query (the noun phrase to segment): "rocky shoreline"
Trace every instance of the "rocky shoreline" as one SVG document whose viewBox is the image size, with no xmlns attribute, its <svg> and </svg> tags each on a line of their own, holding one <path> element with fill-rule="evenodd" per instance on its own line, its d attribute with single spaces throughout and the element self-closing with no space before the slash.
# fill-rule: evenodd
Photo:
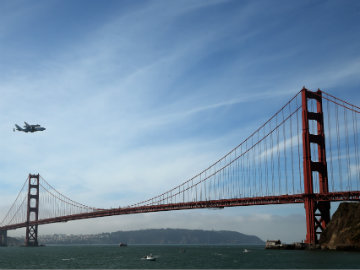
<svg viewBox="0 0 360 270">
<path fill-rule="evenodd" d="M 281 240 L 269 240 L 266 242 L 265 249 L 298 250 L 315 250 L 313 249 L 322 250 L 351 251 L 360 251 L 360 203 L 353 203 L 345 202 L 340 204 L 326 228 L 322 233 L 319 240 L 319 244 L 315 245 L 308 245 L 302 242 L 290 244 L 281 243 Z"/>
<path fill-rule="evenodd" d="M 341 203 L 326 228 L 321 235 L 319 243 L 321 249 L 330 250 L 353 250 L 360 251 L 360 203 L 347 203 Z"/>
</svg>

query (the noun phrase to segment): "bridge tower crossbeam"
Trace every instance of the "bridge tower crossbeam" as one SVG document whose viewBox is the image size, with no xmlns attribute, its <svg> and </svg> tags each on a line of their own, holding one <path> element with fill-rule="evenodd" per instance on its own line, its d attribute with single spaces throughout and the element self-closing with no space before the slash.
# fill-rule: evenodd
<svg viewBox="0 0 360 270">
<path fill-rule="evenodd" d="M 302 113 L 303 129 L 302 133 L 303 139 L 303 159 L 304 181 L 305 200 L 304 204 L 306 215 L 307 233 L 305 242 L 311 245 L 314 245 L 318 243 L 318 237 L 325 228 L 330 220 L 330 201 L 316 201 L 314 194 L 314 184 L 313 179 L 315 174 L 318 173 L 319 185 L 319 193 L 324 195 L 329 193 L 328 185 L 327 164 L 326 160 L 325 143 L 324 125 L 322 103 L 322 93 L 319 89 L 316 93 L 303 88 L 302 93 Z M 310 134 L 309 121 L 316 121 L 317 125 L 317 134 Z M 308 110 L 308 101 L 313 99 L 316 103 L 316 112 L 312 112 Z M 315 155 L 313 161 L 311 154 L 311 143 L 317 148 L 317 158 Z"/>
<path fill-rule="evenodd" d="M 27 212 L 26 233 L 25 246 L 38 246 L 38 227 L 37 220 L 38 222 L 39 204 L 39 174 L 35 175 L 29 174 L 28 181 L 28 197 Z"/>
</svg>

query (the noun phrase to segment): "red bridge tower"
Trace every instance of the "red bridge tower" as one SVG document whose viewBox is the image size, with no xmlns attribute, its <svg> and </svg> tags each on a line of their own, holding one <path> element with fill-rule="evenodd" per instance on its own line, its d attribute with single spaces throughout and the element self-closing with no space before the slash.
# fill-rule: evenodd
<svg viewBox="0 0 360 270">
<path fill-rule="evenodd" d="M 27 213 L 26 232 L 26 236 L 25 245 L 28 246 L 38 246 L 37 236 L 38 234 L 38 226 L 36 222 L 38 221 L 39 203 L 39 174 L 35 175 L 29 174 L 28 181 L 28 198 Z M 35 222 L 35 224 L 32 223 Z"/>
<path fill-rule="evenodd" d="M 305 242 L 311 245 L 314 245 L 318 243 L 318 237 L 325 228 L 330 219 L 330 201 L 316 201 L 314 196 L 313 183 L 314 176 L 317 172 L 319 181 L 319 194 L 326 194 L 329 192 L 328 187 L 327 162 L 326 163 L 325 141 L 324 126 L 322 104 L 322 93 L 319 89 L 317 92 L 312 92 L 303 87 L 302 92 L 302 113 L 303 129 L 302 133 L 303 139 L 303 165 L 304 175 L 305 207 L 306 215 L 307 233 Z M 316 121 L 317 125 L 317 134 L 310 134 L 309 125 L 309 121 Z M 316 112 L 312 112 L 308 110 L 308 100 L 315 100 L 316 104 Z M 311 147 L 317 147 L 317 157 L 311 157 Z"/>
</svg>

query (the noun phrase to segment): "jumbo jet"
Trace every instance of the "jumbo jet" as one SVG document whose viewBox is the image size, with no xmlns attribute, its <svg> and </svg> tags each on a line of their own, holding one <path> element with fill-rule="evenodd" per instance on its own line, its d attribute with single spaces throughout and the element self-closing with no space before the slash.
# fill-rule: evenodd
<svg viewBox="0 0 360 270">
<path fill-rule="evenodd" d="M 32 132 L 43 131 L 47 129 L 43 127 L 41 127 L 41 126 L 37 124 L 35 125 L 31 125 L 26 122 L 23 123 L 25 124 L 23 128 L 22 128 L 16 124 L 15 125 L 16 128 L 13 129 L 14 133 L 16 129 L 18 131 L 27 132 L 25 133 L 29 132 L 34 133 Z"/>
</svg>

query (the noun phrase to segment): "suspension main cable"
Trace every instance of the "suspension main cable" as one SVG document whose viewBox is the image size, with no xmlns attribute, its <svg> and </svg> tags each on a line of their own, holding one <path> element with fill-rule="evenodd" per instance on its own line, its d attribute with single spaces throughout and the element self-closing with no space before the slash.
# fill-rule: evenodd
<svg viewBox="0 0 360 270">
<path fill-rule="evenodd" d="M 58 191 L 51 185 L 41 176 L 40 177 L 50 188 L 51 189 L 53 190 L 62 197 L 71 202 L 74 204 L 81 205 L 79 206 L 95 210 L 102 210 L 102 209 L 94 207 L 91 207 L 77 202 L 64 195 Z M 47 190 L 44 186 L 41 186 L 45 189 L 49 192 L 51 191 Z M 62 201 L 66 202 L 65 200 Z M 54 193 L 53 195 L 55 196 Z"/>
<path fill-rule="evenodd" d="M 10 213 L 12 209 L 15 205 L 16 202 L 23 191 L 24 188 L 28 180 L 28 179 L 27 177 L 23 185 L 20 190 L 20 191 L 17 196 L 15 200 L 6 214 L 4 218 L 1 223 L 2 224 Z"/>
</svg>

